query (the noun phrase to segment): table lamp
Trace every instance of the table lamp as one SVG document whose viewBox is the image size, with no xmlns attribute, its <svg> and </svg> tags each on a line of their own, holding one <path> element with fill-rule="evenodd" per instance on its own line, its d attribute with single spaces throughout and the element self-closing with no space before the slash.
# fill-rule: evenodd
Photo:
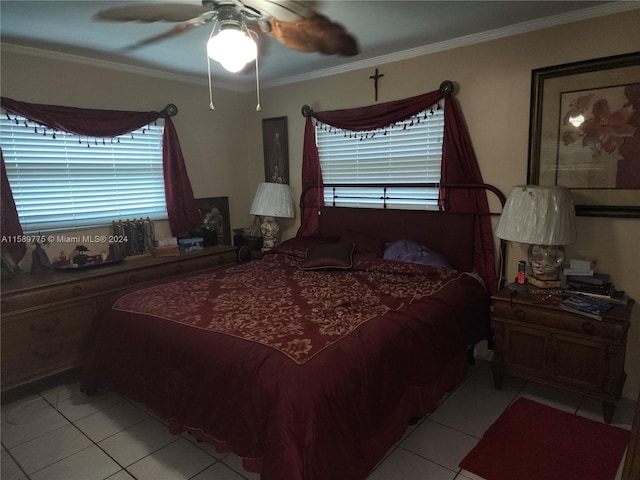
<svg viewBox="0 0 640 480">
<path fill-rule="evenodd" d="M 251 215 L 257 215 L 262 217 L 261 230 L 263 241 L 262 251 L 267 251 L 279 244 L 279 232 L 280 228 L 274 217 L 287 218 L 293 218 L 295 214 L 294 204 L 292 194 L 289 185 L 281 183 L 276 183 L 264 182 L 259 184 L 250 209 Z"/>
<path fill-rule="evenodd" d="M 532 185 L 515 186 L 507 198 L 495 232 L 496 236 L 504 240 L 528 244 L 528 260 L 532 275 L 539 278 L 558 278 L 563 266 L 565 257 L 564 246 L 573 243 L 576 237 L 575 218 L 575 210 L 570 190 L 563 187 L 549 187 Z"/>
</svg>

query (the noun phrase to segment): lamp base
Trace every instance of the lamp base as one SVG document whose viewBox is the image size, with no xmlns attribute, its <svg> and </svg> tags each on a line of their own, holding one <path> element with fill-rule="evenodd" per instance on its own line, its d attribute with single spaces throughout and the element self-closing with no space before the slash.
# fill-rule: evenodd
<svg viewBox="0 0 640 480">
<path fill-rule="evenodd" d="M 545 245 L 530 245 L 528 249 L 528 258 L 531 271 L 534 276 L 544 276 L 558 279 L 563 267 L 565 259 L 565 251 L 563 246 Z"/>
<path fill-rule="evenodd" d="M 276 222 L 274 217 L 267 217 L 269 216 L 263 218 L 263 220 L 260 226 L 263 242 L 262 251 L 266 252 L 277 246 L 279 242 L 278 242 L 280 227 L 278 223 Z"/>
</svg>

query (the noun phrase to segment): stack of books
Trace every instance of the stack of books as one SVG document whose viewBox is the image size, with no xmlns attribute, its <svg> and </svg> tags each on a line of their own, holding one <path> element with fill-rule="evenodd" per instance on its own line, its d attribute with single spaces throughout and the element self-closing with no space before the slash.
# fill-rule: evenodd
<svg viewBox="0 0 640 480">
<path fill-rule="evenodd" d="M 553 288 L 561 288 L 561 280 L 553 276 L 543 275 L 534 275 L 532 274 L 527 277 L 527 282 L 532 285 L 536 287 L 544 289 Z"/>
<path fill-rule="evenodd" d="M 576 294 L 567 298 L 560 303 L 560 307 L 564 310 L 598 320 L 602 320 L 604 314 L 605 314 L 616 305 L 612 302 L 596 298 L 581 294 Z"/>
<path fill-rule="evenodd" d="M 565 294 L 581 294 L 590 297 L 605 300 L 615 304 L 626 304 L 629 298 L 627 294 L 623 291 L 616 289 L 608 274 L 595 272 L 590 276 L 568 275 L 566 279 Z"/>
<path fill-rule="evenodd" d="M 533 303 L 552 303 L 557 304 L 562 301 L 562 295 L 561 280 L 558 279 L 552 276 L 544 275 L 532 275 L 527 276 L 527 289 Z"/>
<path fill-rule="evenodd" d="M 180 256 L 180 251 L 176 237 L 166 237 L 154 241 L 153 254 L 158 257 L 163 257 Z"/>
</svg>

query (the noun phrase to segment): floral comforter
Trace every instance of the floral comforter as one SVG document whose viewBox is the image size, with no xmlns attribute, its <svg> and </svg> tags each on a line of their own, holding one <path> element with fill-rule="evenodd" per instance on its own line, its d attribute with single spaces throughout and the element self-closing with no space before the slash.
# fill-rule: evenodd
<svg viewBox="0 0 640 480">
<path fill-rule="evenodd" d="M 336 271 L 304 271 L 299 268 L 305 252 L 286 249 L 258 261 L 133 292 L 117 300 L 110 313 L 96 323 L 96 339 L 81 386 L 87 392 L 109 387 L 147 405 L 168 420 L 174 433 L 185 431 L 241 456 L 246 469 L 260 471 L 262 480 L 362 479 L 405 430 L 407 419 L 433 411 L 442 395 L 461 381 L 467 370 L 465 355 L 468 346 L 487 337 L 489 329 L 488 296 L 476 279 L 452 269 L 397 263 L 367 256 L 355 257 L 353 269 Z"/>
</svg>

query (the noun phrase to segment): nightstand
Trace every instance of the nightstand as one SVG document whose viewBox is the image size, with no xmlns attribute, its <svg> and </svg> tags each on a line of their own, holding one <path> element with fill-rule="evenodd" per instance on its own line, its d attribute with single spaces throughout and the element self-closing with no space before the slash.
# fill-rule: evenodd
<svg viewBox="0 0 640 480">
<path fill-rule="evenodd" d="M 495 388 L 500 389 L 505 374 L 574 392 L 602 401 L 604 421 L 610 423 L 626 378 L 624 367 L 629 320 L 634 301 L 630 299 L 627 305 L 618 305 L 603 317 L 603 321 L 593 320 L 584 316 L 567 312 L 555 304 L 535 303 L 526 291 L 521 291 L 512 296 L 510 290 L 505 289 L 492 297 L 492 323 L 495 333 L 493 372 Z"/>
</svg>

